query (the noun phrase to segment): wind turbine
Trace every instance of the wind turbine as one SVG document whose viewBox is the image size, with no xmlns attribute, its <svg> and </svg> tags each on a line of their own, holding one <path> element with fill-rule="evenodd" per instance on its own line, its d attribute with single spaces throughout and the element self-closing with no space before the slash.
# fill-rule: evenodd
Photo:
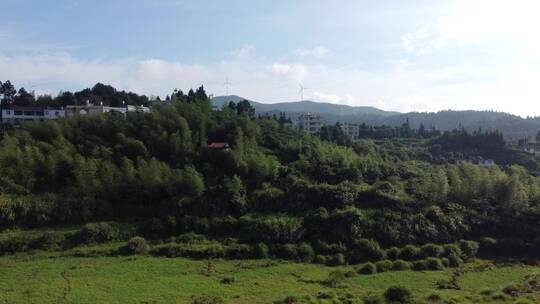
<svg viewBox="0 0 540 304">
<path fill-rule="evenodd" d="M 229 96 L 229 86 L 233 85 L 231 84 L 233 83 L 229 82 L 229 78 L 227 76 L 225 83 L 224 83 L 226 90 L 226 96 Z"/>
<path fill-rule="evenodd" d="M 299 92 L 301 95 L 301 101 L 304 101 L 304 91 L 309 89 L 305 87 L 301 84 L 299 84 L 300 89 Z"/>
</svg>

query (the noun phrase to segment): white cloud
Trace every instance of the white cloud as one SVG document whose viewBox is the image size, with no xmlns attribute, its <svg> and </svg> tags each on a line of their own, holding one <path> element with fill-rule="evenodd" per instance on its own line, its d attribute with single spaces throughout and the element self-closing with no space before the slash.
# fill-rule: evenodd
<svg viewBox="0 0 540 304">
<path fill-rule="evenodd" d="M 376 72 L 352 67 L 342 67 L 319 64 L 303 64 L 295 62 L 270 62 L 262 57 L 250 56 L 232 56 L 221 61 L 208 64 L 189 64 L 158 59 L 136 59 L 114 60 L 99 58 L 91 60 L 80 59 L 68 53 L 30 54 L 10 54 L 0 52 L 0 80 L 10 79 L 18 86 L 33 84 L 49 84 L 35 90 L 56 93 L 61 89 L 76 90 L 92 86 L 97 82 L 108 83 L 120 89 L 131 90 L 140 93 L 164 96 L 176 88 L 184 90 L 201 85 L 205 86 L 210 94 L 223 95 L 225 90 L 223 83 L 227 75 L 233 84 L 229 93 L 240 95 L 257 101 L 268 102 L 299 100 L 298 83 L 302 81 L 309 89 L 304 96 L 312 100 L 353 105 L 368 105 L 380 107 L 387 110 L 408 111 L 430 111 L 446 109 L 491 109 L 511 112 L 523 115 L 540 115 L 540 87 L 536 84 L 540 76 L 540 68 L 525 61 L 488 66 L 465 64 L 440 68 L 419 68 L 418 65 L 398 62 L 389 70 Z"/>
<path fill-rule="evenodd" d="M 300 48 L 296 50 L 295 49 L 295 54 L 301 57 L 310 57 L 321 58 L 326 56 L 330 53 L 329 49 L 323 46 L 318 46 L 311 49 Z"/>
<path fill-rule="evenodd" d="M 255 47 L 252 45 L 245 45 L 240 48 L 233 51 L 232 50 L 232 54 L 236 59 L 240 60 L 244 60 L 248 59 L 253 55 L 255 51 Z"/>
</svg>

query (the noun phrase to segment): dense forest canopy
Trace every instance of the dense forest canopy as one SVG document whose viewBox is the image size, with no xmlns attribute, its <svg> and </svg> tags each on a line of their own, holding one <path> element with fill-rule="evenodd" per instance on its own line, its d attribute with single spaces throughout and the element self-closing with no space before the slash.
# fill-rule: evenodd
<svg viewBox="0 0 540 304">
<path fill-rule="evenodd" d="M 214 109 L 202 86 L 186 94 L 175 89 L 167 103 L 153 103 L 152 113 L 131 112 L 124 116 L 105 114 L 82 116 L 46 122 L 25 122 L 18 128 L 6 129 L 0 144 L 0 227 L 5 228 L 17 226 L 35 227 L 105 220 L 141 221 L 150 223 L 154 232 L 164 234 L 184 231 L 233 236 L 248 242 L 334 244 L 347 248 L 364 239 L 373 239 L 386 246 L 433 242 L 441 243 L 486 237 L 534 242 L 540 232 L 540 179 L 523 166 L 513 165 L 484 167 L 466 162 L 446 161 L 440 150 L 504 151 L 505 142 L 499 132 L 468 133 L 464 130 L 417 137 L 431 148 L 420 150 L 398 140 L 348 139 L 331 127 L 319 137 L 307 134 L 291 126 L 286 120 L 267 116 L 256 117 L 249 103 L 229 104 L 220 109 Z M 106 103 L 115 104 L 126 97 L 130 102 L 146 104 L 147 98 L 115 90 L 98 84 L 92 89 L 72 94 L 75 99 L 98 97 Z M 212 149 L 207 146 L 214 141 L 228 143 L 232 149 Z"/>
</svg>

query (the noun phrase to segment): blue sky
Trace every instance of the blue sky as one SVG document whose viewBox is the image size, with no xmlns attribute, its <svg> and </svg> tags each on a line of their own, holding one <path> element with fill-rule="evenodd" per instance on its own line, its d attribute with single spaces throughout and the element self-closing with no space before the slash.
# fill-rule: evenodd
<svg viewBox="0 0 540 304">
<path fill-rule="evenodd" d="M 38 92 L 56 94 L 61 89 L 76 90 L 91 86 L 97 81 L 109 83 L 121 89 L 163 96 L 176 88 L 183 89 L 204 84 L 210 93 L 221 95 L 225 93 L 224 82 L 227 76 L 233 84 L 230 89 L 231 93 L 264 102 L 299 100 L 298 83 L 308 87 L 305 96 L 312 100 L 355 105 L 370 105 L 389 110 L 408 111 L 433 111 L 445 109 L 474 109 L 506 111 L 522 115 L 540 115 L 540 90 L 537 81 L 540 77 L 540 40 L 536 32 L 540 25 L 534 13 L 540 6 L 535 0 L 475 0 L 431 1 L 427 0 L 391 1 L 340 0 L 256 1 L 235 0 L 225 1 L 142 0 L 92 1 L 87 0 L 73 1 L 1 0 L 4 13 L 0 19 L 0 80 L 10 79 L 18 86 L 30 87 Z"/>
</svg>

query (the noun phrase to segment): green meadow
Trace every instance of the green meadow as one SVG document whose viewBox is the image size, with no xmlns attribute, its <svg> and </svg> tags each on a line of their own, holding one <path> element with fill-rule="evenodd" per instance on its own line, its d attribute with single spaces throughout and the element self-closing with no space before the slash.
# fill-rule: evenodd
<svg viewBox="0 0 540 304">
<path fill-rule="evenodd" d="M 94 257 L 74 257 L 62 252 L 37 252 L 30 254 L 19 254 L 0 257 L 0 303 L 212 303 L 208 302 L 196 302 L 214 297 L 222 299 L 226 303 L 288 303 L 283 301 L 288 296 L 294 296 L 299 303 L 338 303 L 337 298 L 348 299 L 349 303 L 362 303 L 367 295 L 381 295 L 389 286 L 398 285 L 408 288 L 412 293 L 414 303 L 540 303 L 540 290 L 530 290 L 515 296 L 502 292 L 506 286 L 523 284 L 531 275 L 540 274 L 540 268 L 518 264 L 497 264 L 484 260 L 466 264 L 458 269 L 446 269 L 442 271 L 410 271 L 388 272 L 369 275 L 356 274 L 354 266 L 333 267 L 273 260 L 199 260 L 142 256 Z M 329 286 L 326 282 L 330 273 L 338 270 L 346 274 L 344 279 L 336 286 Z M 437 286 L 454 279 L 456 285 L 450 289 L 441 289 Z M 89 247 L 89 251 L 96 249 Z"/>
</svg>

